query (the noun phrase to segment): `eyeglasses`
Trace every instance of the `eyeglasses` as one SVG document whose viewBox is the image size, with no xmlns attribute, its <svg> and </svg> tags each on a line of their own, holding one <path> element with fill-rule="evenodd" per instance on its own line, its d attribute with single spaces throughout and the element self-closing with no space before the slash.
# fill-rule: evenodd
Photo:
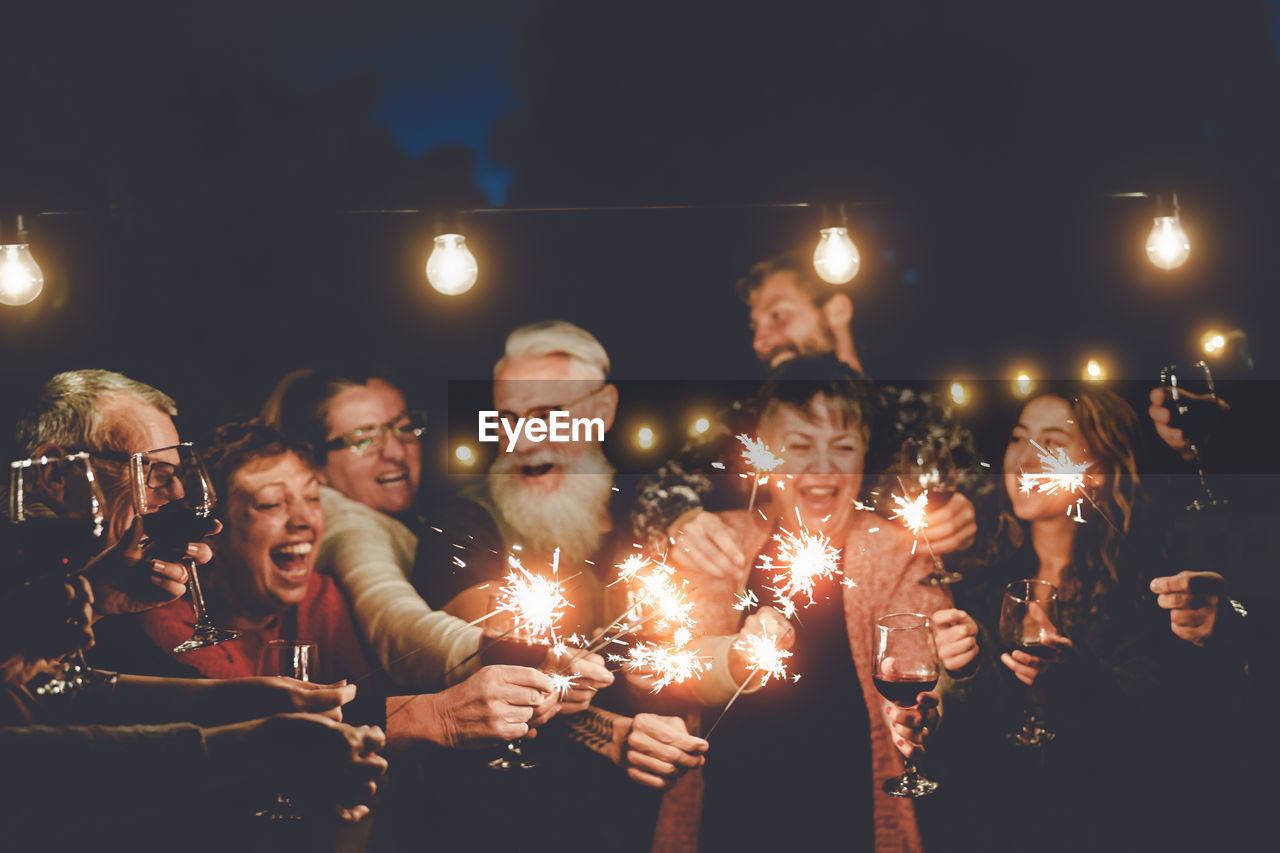
<svg viewBox="0 0 1280 853">
<path fill-rule="evenodd" d="M 513 429 L 522 416 L 527 420 L 531 419 L 548 420 L 551 414 L 558 411 L 566 411 L 600 392 L 606 386 L 602 385 L 572 401 L 562 404 L 555 404 L 533 408 L 521 415 L 509 410 L 498 410 L 498 418 L 507 424 Z"/>
<path fill-rule="evenodd" d="M 173 463 L 155 460 L 149 460 L 145 462 L 147 474 L 145 485 L 155 491 L 163 491 L 169 488 L 179 473 L 179 466 Z M 76 451 L 85 454 L 92 459 L 101 461 L 103 460 L 127 466 L 130 462 L 131 454 L 123 451 L 105 450 Z"/>
<path fill-rule="evenodd" d="M 385 442 L 385 436 L 390 435 L 402 444 L 407 444 L 420 438 L 425 431 L 426 415 L 421 412 L 403 413 L 383 424 L 360 426 L 325 442 L 323 448 L 327 451 L 346 449 L 356 456 L 363 456 L 381 449 Z"/>
</svg>

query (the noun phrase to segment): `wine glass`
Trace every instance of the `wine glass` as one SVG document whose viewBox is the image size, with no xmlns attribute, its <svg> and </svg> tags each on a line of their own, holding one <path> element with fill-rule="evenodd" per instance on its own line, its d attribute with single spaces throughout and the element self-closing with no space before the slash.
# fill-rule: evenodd
<svg viewBox="0 0 1280 853">
<path fill-rule="evenodd" d="M 105 501 L 87 451 L 67 455 L 30 458 L 11 462 L 9 501 L 10 540 L 7 556 L 18 580 L 24 582 L 53 571 L 69 577 L 78 573 L 105 547 Z M 39 695 L 57 695 L 74 693 L 88 684 L 90 671 L 81 651 L 77 650 L 64 659 L 56 676 L 36 689 Z"/>
<path fill-rule="evenodd" d="M 931 513 L 945 505 L 957 487 L 959 474 L 949 446 L 942 438 L 906 439 L 901 448 L 898 462 L 899 482 L 905 493 L 903 497 L 912 501 L 927 491 L 927 508 Z M 929 586 L 947 585 L 964 579 L 962 573 L 946 570 L 942 558 L 934 552 L 926 527 L 920 527 L 918 532 L 924 540 L 932 561 L 931 573 L 919 581 L 920 585 Z"/>
<path fill-rule="evenodd" d="M 318 646 L 312 642 L 275 639 L 268 641 L 261 655 L 257 674 L 264 676 L 285 676 L 304 681 L 311 681 L 310 676 L 317 666 Z M 255 817 L 276 821 L 299 821 L 303 817 L 289 798 L 278 791 L 272 806 L 255 813 Z"/>
<path fill-rule="evenodd" d="M 933 690 L 940 674 L 930 619 L 925 614 L 904 612 L 884 615 L 875 620 L 873 682 L 882 696 L 897 706 L 906 708 L 916 706 L 918 693 Z M 920 775 L 912 758 L 903 756 L 904 774 L 884 781 L 883 790 L 892 797 L 919 798 L 935 792 L 939 784 Z"/>
<path fill-rule="evenodd" d="M 509 610 L 499 609 L 499 596 L 495 593 L 490 596 L 488 611 L 494 614 L 488 621 L 488 631 L 497 633 L 485 648 L 485 663 L 521 666 L 536 668 L 544 662 L 550 646 L 526 624 L 516 618 Z M 533 769 L 538 764 L 523 753 L 524 739 L 518 738 L 505 744 L 500 755 L 489 762 L 489 767 L 496 770 Z"/>
<path fill-rule="evenodd" d="M 1204 361 L 1198 361 L 1188 366 L 1168 365 L 1161 368 L 1160 381 L 1165 390 L 1165 406 L 1170 412 L 1170 427 L 1181 430 L 1189 443 L 1197 471 L 1201 495 L 1185 508 L 1189 511 L 1197 511 L 1226 504 L 1225 500 L 1215 499 L 1207 483 L 1201 457 L 1200 450 L 1221 418 L 1222 414 L 1210 369 Z"/>
<path fill-rule="evenodd" d="M 1010 583 L 1006 588 L 1002 601 L 999 630 L 1002 643 L 1011 651 L 1019 650 L 1038 658 L 1051 658 L 1057 653 L 1046 640 L 1057 633 L 1055 626 L 1059 617 L 1057 589 L 1047 581 L 1026 579 Z M 1056 734 L 1047 728 L 1040 716 L 1041 691 L 1034 686 L 1030 689 L 1029 701 L 1024 705 L 1023 718 L 1020 730 L 1006 734 L 1008 741 L 1016 746 L 1039 748 L 1053 740 Z"/>
<path fill-rule="evenodd" d="M 191 638 L 174 648 L 173 653 L 181 653 L 235 639 L 240 632 L 216 628 L 207 611 L 195 561 L 185 556 L 188 543 L 198 541 L 216 529 L 215 507 L 216 495 L 202 461 L 190 442 L 130 455 L 130 479 L 135 511 L 143 520 L 145 533 L 151 539 L 151 552 L 161 559 L 180 560 L 188 571 L 188 586 L 196 619 Z"/>
</svg>

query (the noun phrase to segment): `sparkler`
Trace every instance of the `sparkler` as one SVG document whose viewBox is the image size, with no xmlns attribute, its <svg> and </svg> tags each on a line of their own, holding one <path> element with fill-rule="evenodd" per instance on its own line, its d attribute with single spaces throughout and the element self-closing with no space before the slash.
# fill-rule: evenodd
<svg viewBox="0 0 1280 853">
<path fill-rule="evenodd" d="M 567 607 L 572 606 L 565 597 L 557 577 L 559 549 L 556 549 L 552 564 L 553 576 L 549 578 L 534 574 L 523 568 L 519 560 L 513 556 L 508 558 L 512 569 L 507 575 L 498 591 L 497 612 L 510 612 L 514 622 L 514 631 L 518 636 L 539 638 L 548 637 L 552 646 L 558 642 L 556 635 L 557 624 Z"/>
<path fill-rule="evenodd" d="M 761 675 L 761 687 L 765 686 L 772 677 L 783 681 L 787 675 L 786 659 L 792 656 L 792 652 L 778 647 L 771 636 L 766 631 L 759 634 L 751 634 L 735 643 L 735 647 L 742 650 L 746 661 L 746 666 L 751 667 L 751 671 L 732 696 L 721 713 L 703 737 L 707 740 L 730 708 L 757 674 Z"/>
<path fill-rule="evenodd" d="M 927 524 L 926 516 L 929 491 L 925 489 L 912 500 L 908 500 L 902 495 L 891 493 L 891 499 L 897 507 L 890 519 L 900 520 L 914 536 L 923 539 L 929 552 L 934 568 L 935 575 L 941 575 L 943 571 L 942 561 L 936 553 L 926 532 Z M 900 475 L 896 478 L 905 495 L 907 490 Z M 915 554 L 915 546 L 913 542 L 912 554 Z"/>
<path fill-rule="evenodd" d="M 671 683 L 682 683 L 691 678 L 698 678 L 711 667 L 709 661 L 684 644 L 689 641 L 685 630 L 685 643 L 674 642 L 670 645 L 638 643 L 631 648 L 623 665 L 630 672 L 642 671 L 655 677 L 651 692 L 656 693 Z"/>
<path fill-rule="evenodd" d="M 1051 452 L 1032 439 L 1030 443 L 1036 450 L 1041 471 L 1032 473 L 1021 471 L 1019 475 L 1019 489 L 1024 494 L 1030 494 L 1033 490 L 1046 495 L 1052 495 L 1060 492 L 1069 495 L 1076 495 L 1075 503 L 1066 511 L 1070 517 L 1074 509 L 1073 521 L 1086 524 L 1081 512 L 1083 500 L 1087 499 L 1104 520 L 1115 529 L 1115 524 L 1086 490 L 1085 473 L 1094 464 L 1089 461 L 1076 462 L 1070 459 L 1065 448 L 1060 447 Z"/>
<path fill-rule="evenodd" d="M 795 598 L 800 595 L 807 596 L 809 600 L 805 607 L 813 605 L 813 591 L 817 581 L 831 578 L 841 574 L 839 550 L 833 547 L 825 535 L 812 533 L 802 527 L 802 532 L 797 535 L 781 527 L 772 539 L 779 544 L 777 558 L 767 555 L 761 557 L 761 567 L 774 573 L 775 586 L 769 588 L 776 596 L 781 611 L 788 617 L 796 611 Z"/>
<path fill-rule="evenodd" d="M 744 433 L 736 436 L 737 440 L 744 446 L 742 457 L 754 473 L 752 489 L 748 507 L 748 513 L 753 507 L 759 486 L 768 482 L 770 473 L 780 466 L 784 460 L 775 454 L 760 440 Z"/>
</svg>

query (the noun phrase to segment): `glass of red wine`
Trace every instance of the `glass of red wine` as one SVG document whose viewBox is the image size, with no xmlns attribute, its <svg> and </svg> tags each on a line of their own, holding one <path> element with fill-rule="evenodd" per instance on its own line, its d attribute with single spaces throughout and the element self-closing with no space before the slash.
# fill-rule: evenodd
<svg viewBox="0 0 1280 853">
<path fill-rule="evenodd" d="M 150 553 L 160 559 L 181 561 L 188 571 L 188 586 L 196 619 L 191 638 L 174 648 L 174 653 L 182 653 L 228 641 L 239 636 L 237 631 L 220 629 L 215 626 L 207 611 L 195 561 L 186 556 L 188 543 L 199 541 L 216 529 L 217 521 L 214 514 L 216 495 L 202 461 L 190 442 L 130 455 L 130 479 L 135 512 L 143 518 L 144 532 L 151 541 Z"/>
<path fill-rule="evenodd" d="M 67 455 L 48 456 L 12 461 L 10 475 L 8 544 L 5 549 L 7 574 L 14 583 L 26 583 L 54 572 L 65 577 L 80 573 L 90 560 L 105 548 L 105 501 L 88 453 L 79 452 Z M 88 684 L 91 673 L 80 650 L 62 660 L 59 673 L 35 690 L 40 695 L 73 694 Z"/>
<path fill-rule="evenodd" d="M 308 682 L 318 663 L 318 646 L 313 642 L 276 639 L 267 642 L 262 651 L 257 674 L 264 676 L 285 676 Z M 282 793 L 277 793 L 271 806 L 255 813 L 255 817 L 275 821 L 302 821 L 302 815 L 292 801 Z"/>
<path fill-rule="evenodd" d="M 1185 508 L 1189 511 L 1197 511 L 1226 504 L 1225 500 L 1216 499 L 1208 486 L 1201 457 L 1201 449 L 1222 420 L 1223 410 L 1218 398 L 1210 369 L 1204 361 L 1198 361 L 1188 366 L 1168 365 L 1161 368 L 1160 382 L 1165 391 L 1165 406 L 1170 413 L 1169 427 L 1181 430 L 1191 449 L 1199 480 L 1200 495 Z"/>
<path fill-rule="evenodd" d="M 918 694 L 934 689 L 940 674 L 931 622 L 927 616 L 919 613 L 904 612 L 883 615 L 875 620 L 873 683 L 885 699 L 900 707 L 909 708 L 918 705 Z M 888 795 L 905 798 L 919 798 L 937 791 L 938 783 L 921 776 L 913 760 L 904 756 L 904 774 L 884 781 L 882 788 Z"/>
<path fill-rule="evenodd" d="M 486 630 L 492 636 L 485 648 L 484 659 L 487 664 L 509 665 L 537 668 L 545 661 L 549 650 L 548 644 L 510 611 L 499 608 L 499 595 L 492 594 L 489 603 L 489 612 L 493 613 L 487 623 Z M 533 769 L 538 764 L 523 752 L 524 738 L 518 738 L 504 745 L 501 754 L 489 762 L 489 767 L 496 770 Z"/>
<path fill-rule="evenodd" d="M 1056 625 L 1059 619 L 1058 596 L 1056 588 L 1046 581 L 1029 579 L 1013 582 L 1007 586 L 1002 601 L 999 630 L 1002 643 L 1011 651 L 1017 650 L 1041 659 L 1053 658 L 1057 653 L 1047 641 L 1049 637 L 1057 635 Z M 1023 712 L 1023 721 L 1019 729 L 1006 735 L 1008 742 L 1020 747 L 1040 748 L 1054 739 L 1055 733 L 1046 727 L 1040 713 L 1041 691 L 1033 686 Z"/>
<path fill-rule="evenodd" d="M 927 491 L 927 509 L 931 512 L 941 508 L 949 501 L 958 486 L 959 474 L 949 445 L 941 438 L 907 439 L 901 447 L 897 468 L 900 483 L 906 494 L 902 497 L 913 501 Z M 918 582 L 925 586 L 949 585 L 963 579 L 963 574 L 945 569 L 942 557 L 934 553 L 926 527 L 919 530 L 928 548 L 933 566 L 931 573 Z"/>
</svg>

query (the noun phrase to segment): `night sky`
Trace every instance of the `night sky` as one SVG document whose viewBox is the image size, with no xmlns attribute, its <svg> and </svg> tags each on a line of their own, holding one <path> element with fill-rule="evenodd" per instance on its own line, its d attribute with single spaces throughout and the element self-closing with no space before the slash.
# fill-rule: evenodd
<svg viewBox="0 0 1280 853">
<path fill-rule="evenodd" d="M 624 379 L 747 379 L 759 376 L 733 283 L 755 261 L 788 248 L 813 246 L 827 209 L 846 201 L 864 266 L 848 290 L 856 303 L 855 333 L 869 371 L 883 379 L 1009 378 L 1018 366 L 1042 375 L 1077 376 L 1087 357 L 1102 357 L 1112 376 L 1150 382 L 1162 363 L 1190 358 L 1205 328 L 1244 329 L 1257 367 L 1224 364 L 1223 375 L 1274 379 L 1280 127 L 1275 1 L 1081 3 L 1064 8 L 1012 3 L 802 2 L 759 12 L 734 6 L 514 1 L 470 4 L 310 4 L 302 10 L 227 4 L 200 10 L 155 3 L 81 7 L 74 16 L 33 6 L 16 12 L 11 30 L 30 34 L 0 58 L 7 85 L 9 129 L 0 139 L 0 211 L 70 211 L 36 218 L 31 240 L 47 278 L 45 295 L 25 308 L 0 307 L 0 365 L 11 410 L 53 371 L 86 365 L 120 369 L 174 393 L 193 429 L 252 413 L 279 376 L 296 366 L 374 361 L 395 367 L 427 407 L 443 411 L 447 380 L 484 378 L 514 325 L 559 315 L 598 334 Z M 1153 212 L 1150 202 L 1104 198 L 1107 191 L 1177 191 L 1193 247 L 1190 262 L 1171 273 L 1152 268 L 1142 250 Z M 462 229 L 481 264 L 480 282 L 464 297 L 443 297 L 426 287 L 422 266 L 440 226 Z M 516 206 L 706 204 L 705 210 L 451 215 L 501 203 Z M 765 210 L 754 203 L 811 201 L 808 210 Z"/>
</svg>

